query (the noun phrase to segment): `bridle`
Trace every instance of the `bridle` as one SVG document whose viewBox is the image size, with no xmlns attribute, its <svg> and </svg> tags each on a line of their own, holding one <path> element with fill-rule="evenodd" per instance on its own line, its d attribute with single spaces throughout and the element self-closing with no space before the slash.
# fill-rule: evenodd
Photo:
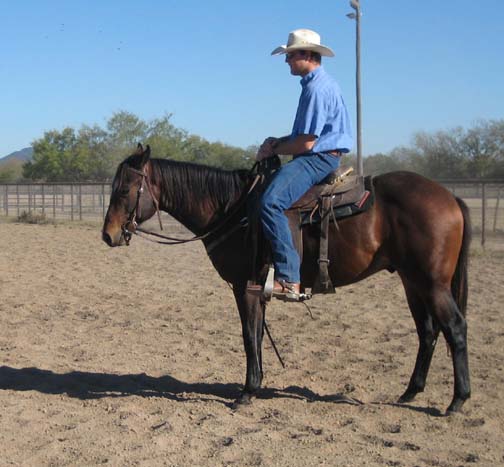
<svg viewBox="0 0 504 467">
<path fill-rule="evenodd" d="M 133 208 L 130 212 L 126 221 L 121 227 L 122 236 L 128 246 L 134 232 L 136 232 L 138 225 L 136 220 L 140 207 L 140 198 L 144 190 L 143 185 L 146 185 L 153 202 L 159 221 L 160 229 L 163 230 L 163 228 L 159 208 L 159 202 L 155 197 L 148 177 L 145 168 L 141 171 L 131 167 L 127 167 L 127 169 L 141 176 L 139 185 L 137 191 L 135 204 Z M 132 226 L 134 230 L 130 230 Z"/>
<path fill-rule="evenodd" d="M 139 227 L 136 221 L 140 206 L 140 199 L 143 192 L 144 181 L 151 196 L 159 221 L 160 229 L 163 230 L 158 201 L 155 197 L 144 166 L 143 171 L 128 166 L 127 169 L 141 176 L 137 192 L 135 205 L 130 212 L 126 221 L 121 227 L 121 234 L 128 246 L 133 234 L 140 236 L 145 239 L 159 244 L 172 245 L 181 244 L 204 239 L 214 234 L 224 226 L 238 211 L 246 201 L 249 195 L 264 175 L 257 173 L 247 192 L 228 214 L 214 227 L 204 234 L 186 239 L 172 237 L 145 230 Z M 205 247 L 208 254 L 219 244 L 239 229 L 247 226 L 247 219 L 246 217 L 218 238 Z M 149 236 L 160 238 L 167 241 L 154 240 L 148 237 Z M 251 170 L 251 174 L 258 164 L 256 162 Z"/>
<path fill-rule="evenodd" d="M 215 233 L 225 225 L 234 216 L 247 200 L 250 194 L 258 183 L 262 180 L 264 181 L 264 174 L 258 171 L 255 176 L 249 188 L 234 207 L 214 228 L 202 235 L 193 237 L 188 239 L 179 239 L 139 229 L 136 219 L 140 206 L 140 199 L 143 192 L 144 180 L 154 204 L 158 218 L 161 230 L 163 230 L 159 208 L 159 201 L 155 198 L 144 166 L 142 171 L 129 167 L 128 169 L 141 176 L 137 192 L 135 205 L 128 215 L 128 220 L 121 226 L 122 236 L 128 246 L 133 234 L 139 235 L 148 240 L 162 244 L 173 245 L 195 241 L 204 239 Z M 239 229 L 247 226 L 248 220 L 246 216 L 230 229 L 205 247 L 209 256 L 212 250 Z M 263 319 L 263 324 L 275 352 L 283 368 L 286 367 L 280 355 L 266 323 L 266 319 Z M 266 167 L 272 161 L 264 161 L 260 163 L 256 162 L 249 173 L 252 173 L 258 167 Z M 167 240 L 165 241 L 152 240 L 140 233 L 143 233 Z M 133 225 L 133 231 L 129 230 Z"/>
</svg>

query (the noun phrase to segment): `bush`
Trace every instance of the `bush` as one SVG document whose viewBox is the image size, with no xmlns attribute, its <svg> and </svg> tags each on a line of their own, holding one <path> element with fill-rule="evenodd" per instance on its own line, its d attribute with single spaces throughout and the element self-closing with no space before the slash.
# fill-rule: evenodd
<svg viewBox="0 0 504 467">
<path fill-rule="evenodd" d="M 30 212 L 24 211 L 18 216 L 17 220 L 18 222 L 30 224 L 49 224 L 53 223 L 52 219 L 48 219 L 44 213 Z"/>
</svg>

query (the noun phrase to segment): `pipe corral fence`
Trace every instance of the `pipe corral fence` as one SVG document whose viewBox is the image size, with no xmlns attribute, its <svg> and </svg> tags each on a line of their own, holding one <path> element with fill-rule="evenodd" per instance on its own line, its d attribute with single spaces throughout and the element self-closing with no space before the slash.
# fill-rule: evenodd
<svg viewBox="0 0 504 467">
<path fill-rule="evenodd" d="M 24 213 L 37 213 L 45 215 L 46 219 L 77 221 L 89 220 L 94 221 L 102 221 L 107 211 L 111 189 L 110 183 L 84 182 L 86 183 L 42 183 L 24 184 L 8 183 L 0 184 L 0 215 L 11 217 L 19 217 Z M 504 195 L 504 180 L 483 180 L 466 179 L 462 180 L 437 180 L 455 195 L 463 199 L 468 206 L 470 210 L 474 234 L 479 236 L 483 247 L 489 240 L 494 244 L 501 244 L 504 248 L 504 203 L 501 199 Z M 170 231 L 183 231 L 186 229 L 170 216 L 163 214 L 163 222 Z"/>
<path fill-rule="evenodd" d="M 111 190 L 111 183 L 84 182 L 82 183 L 48 183 L 18 184 L 14 183 L 0 184 L 0 215 L 17 218 L 25 214 L 42 214 L 47 219 L 52 219 L 56 221 L 91 221 L 102 222 L 107 212 Z M 168 232 L 185 232 L 187 229 L 166 213 L 162 213 L 163 225 Z"/>
</svg>

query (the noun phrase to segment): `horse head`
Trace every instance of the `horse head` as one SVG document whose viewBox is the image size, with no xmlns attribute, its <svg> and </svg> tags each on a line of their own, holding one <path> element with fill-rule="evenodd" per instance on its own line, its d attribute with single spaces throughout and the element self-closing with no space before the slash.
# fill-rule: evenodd
<svg viewBox="0 0 504 467">
<path fill-rule="evenodd" d="M 119 165 L 113 180 L 110 201 L 102 231 L 102 238 L 110 247 L 128 244 L 132 234 L 138 225 L 152 217 L 156 211 L 157 201 L 154 197 L 151 182 L 152 173 L 150 161 L 150 146 L 146 146 L 145 151 L 142 145 L 138 144 L 136 152 L 127 158 Z"/>
</svg>

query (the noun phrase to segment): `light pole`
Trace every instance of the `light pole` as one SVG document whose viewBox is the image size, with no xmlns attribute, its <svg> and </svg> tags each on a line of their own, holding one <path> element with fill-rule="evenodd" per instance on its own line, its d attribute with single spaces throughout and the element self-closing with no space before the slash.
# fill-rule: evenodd
<svg viewBox="0 0 504 467">
<path fill-rule="evenodd" d="M 357 158 L 358 174 L 363 176 L 362 146 L 362 137 L 361 114 L 361 90 L 360 67 L 360 19 L 361 15 L 360 4 L 360 0 L 351 0 L 350 5 L 356 12 L 347 14 L 347 17 L 356 21 L 356 92 L 357 114 Z"/>
</svg>

